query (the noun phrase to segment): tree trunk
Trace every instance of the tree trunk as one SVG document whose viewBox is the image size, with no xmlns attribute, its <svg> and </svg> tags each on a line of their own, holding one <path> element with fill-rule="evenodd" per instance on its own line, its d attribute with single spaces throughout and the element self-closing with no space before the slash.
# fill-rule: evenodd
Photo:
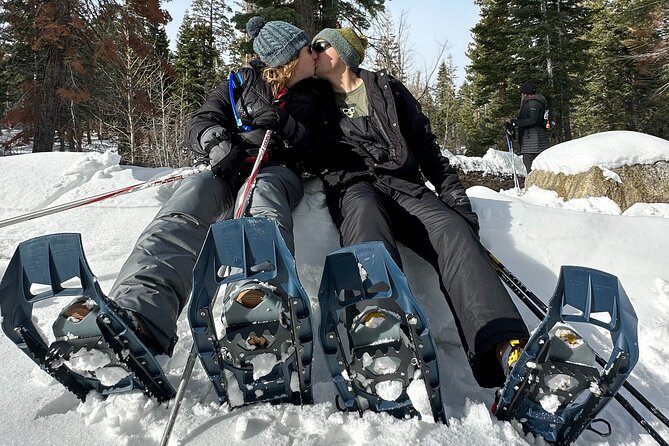
<svg viewBox="0 0 669 446">
<path fill-rule="evenodd" d="M 338 13 L 337 0 L 324 0 L 323 5 L 322 28 L 340 28 L 339 22 L 337 18 Z"/>
<path fill-rule="evenodd" d="M 44 77 L 40 91 L 39 109 L 36 115 L 35 130 L 35 135 L 33 147 L 33 152 L 48 152 L 53 151 L 54 137 L 56 129 L 58 128 L 61 102 L 59 96 L 55 93 L 62 84 L 64 69 L 62 49 L 52 46 L 45 48 L 46 56 L 46 60 Z"/>
<path fill-rule="evenodd" d="M 33 152 L 48 152 L 53 151 L 54 135 L 59 124 L 61 101 L 56 92 L 63 84 L 65 72 L 63 44 L 57 40 L 50 42 L 46 42 L 41 48 L 45 58 L 44 74 L 39 95 L 39 109 L 36 114 L 35 133 L 33 148 Z M 52 13 L 51 20 L 55 26 L 65 26 L 70 12 L 70 5 L 68 0 L 55 0 L 51 2 L 45 2 L 42 6 L 47 14 Z"/>
<path fill-rule="evenodd" d="M 304 30 L 310 38 L 314 37 L 316 33 L 314 10 L 314 4 L 313 0 L 295 0 L 295 9 L 298 21 L 297 26 Z"/>
</svg>

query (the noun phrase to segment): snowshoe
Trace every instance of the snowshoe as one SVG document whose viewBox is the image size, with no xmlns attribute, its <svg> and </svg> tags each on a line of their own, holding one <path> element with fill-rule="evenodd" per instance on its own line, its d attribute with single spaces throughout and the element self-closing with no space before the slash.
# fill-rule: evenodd
<svg viewBox="0 0 669 446">
<path fill-rule="evenodd" d="M 194 284 L 189 312 L 189 320 L 199 357 L 221 403 L 229 401 L 233 406 L 261 402 L 309 404 L 313 402 L 311 387 L 311 368 L 313 349 L 313 338 L 309 300 L 299 281 L 294 261 L 274 221 L 261 218 L 242 218 L 217 223 L 211 226 L 194 270 Z M 223 299 L 222 303 L 214 304 L 219 291 Z M 219 326 L 215 324 L 219 311 L 221 315 Z"/>
<path fill-rule="evenodd" d="M 91 390 L 106 395 L 137 389 L 161 401 L 173 398 L 175 392 L 153 355 L 135 334 L 126 313 L 104 295 L 84 256 L 80 235 L 63 233 L 39 237 L 20 243 L 0 283 L 0 308 L 2 312 L 2 328 L 6 335 L 37 364 L 83 401 Z M 57 317 L 52 327 L 35 326 L 37 318 L 33 314 L 33 307 L 37 303 L 48 299 L 75 298 Z M 52 331 L 53 336 L 48 336 L 47 329 Z"/>
<path fill-rule="evenodd" d="M 321 341 L 328 366 L 338 393 L 337 405 L 341 410 L 361 412 L 368 409 L 377 412 L 387 412 L 399 418 L 421 415 L 409 396 L 409 386 L 416 384 L 425 386 L 428 403 L 436 421 L 446 422 L 439 385 L 439 373 L 435 347 L 430 331 L 428 320 L 409 289 L 406 278 L 380 242 L 370 242 L 341 249 L 327 256 L 319 293 L 321 312 Z"/>
<path fill-rule="evenodd" d="M 551 444 L 567 445 L 575 441 L 584 430 L 589 429 L 603 436 L 610 434 L 610 426 L 606 421 L 595 418 L 623 384 L 638 360 L 637 319 L 629 299 L 615 276 L 589 268 L 563 265 L 556 290 L 550 301 L 547 314 L 528 342 L 522 354 L 511 370 L 504 386 L 498 393 L 493 411 L 500 420 L 520 420 L 525 432 L 540 435 Z M 613 346 L 611 354 L 603 370 L 596 366 L 596 353 L 570 323 L 575 323 L 585 328 L 590 324 L 608 330 Z M 591 425 L 599 420 L 609 427 L 607 432 L 597 430 Z"/>
</svg>

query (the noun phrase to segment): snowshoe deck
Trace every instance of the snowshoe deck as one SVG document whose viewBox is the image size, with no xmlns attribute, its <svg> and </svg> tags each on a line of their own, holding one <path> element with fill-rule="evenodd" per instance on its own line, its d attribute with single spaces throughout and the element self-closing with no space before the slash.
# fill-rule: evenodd
<svg viewBox="0 0 669 446">
<path fill-rule="evenodd" d="M 510 372 L 504 387 L 498 394 L 495 413 L 498 418 L 505 420 L 521 420 L 524 430 L 544 437 L 548 442 L 560 445 L 569 445 L 594 422 L 596 416 L 616 393 L 636 364 L 638 357 L 637 332 L 637 319 L 631 304 L 617 278 L 609 274 L 589 268 L 563 266 L 556 290 L 550 301 L 547 314 L 528 342 L 522 354 Z M 613 348 L 605 368 L 601 372 L 596 366 L 595 353 L 590 346 L 572 326 L 564 323 L 589 324 L 607 329 L 611 337 Z"/>
<path fill-rule="evenodd" d="M 154 357 L 132 331 L 123 311 L 103 294 L 84 256 L 80 235 L 63 233 L 39 237 L 21 243 L 12 258 L 0 285 L 0 307 L 3 316 L 2 327 L 6 335 L 37 364 L 83 401 L 91 390 L 104 395 L 139 389 L 148 395 L 163 401 L 173 397 L 175 392 Z M 37 302 L 63 297 L 75 298 L 91 307 L 91 312 L 79 323 L 69 322 L 64 314 L 60 314 L 54 324 L 53 329 L 56 341 L 49 343 L 34 323 L 33 308 Z M 77 369 L 71 362 L 76 356 L 89 352 L 108 356 L 109 364 L 96 372 Z M 127 375 L 113 384 L 104 384 L 110 380 L 101 378 L 104 371 L 110 372 L 110 368 L 124 369 Z"/>
<path fill-rule="evenodd" d="M 194 284 L 189 312 L 189 320 L 200 360 L 221 402 L 229 401 L 232 393 L 241 392 L 243 404 L 269 401 L 279 403 L 311 404 L 313 400 L 311 389 L 311 367 L 313 351 L 313 338 L 309 300 L 299 281 L 294 260 L 273 220 L 258 218 L 243 218 L 221 222 L 211 226 L 194 270 Z M 222 334 L 216 328 L 213 304 L 220 287 L 227 287 L 223 295 L 222 310 Z M 238 389 L 231 389 L 226 374 L 234 378 Z M 242 293 L 251 291 L 250 299 Z"/>
<path fill-rule="evenodd" d="M 377 412 L 387 412 L 400 418 L 418 415 L 406 390 L 417 377 L 424 381 L 428 399 L 435 420 L 446 422 L 441 398 L 436 351 L 427 319 L 411 292 L 405 277 L 380 242 L 370 242 L 341 249 L 327 256 L 319 293 L 321 312 L 321 341 L 331 375 L 339 394 L 343 411 L 361 411 L 368 409 Z"/>
</svg>

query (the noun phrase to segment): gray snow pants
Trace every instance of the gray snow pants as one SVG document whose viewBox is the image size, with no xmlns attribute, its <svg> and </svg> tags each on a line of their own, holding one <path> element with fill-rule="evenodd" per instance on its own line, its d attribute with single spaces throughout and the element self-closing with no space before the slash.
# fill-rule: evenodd
<svg viewBox="0 0 669 446">
<path fill-rule="evenodd" d="M 189 297 L 192 285 L 192 271 L 210 225 L 217 221 L 232 218 L 235 195 L 240 191 L 241 181 L 217 178 L 208 170 L 185 179 L 141 234 L 128 258 L 122 267 L 109 295 L 123 308 L 139 314 L 166 354 L 170 353 L 177 339 L 176 322 Z M 257 217 L 267 217 L 276 219 L 288 245 L 292 250 L 292 211 L 302 197 L 303 191 L 301 179 L 292 171 L 282 166 L 270 166 L 261 169 L 246 214 Z"/>
</svg>

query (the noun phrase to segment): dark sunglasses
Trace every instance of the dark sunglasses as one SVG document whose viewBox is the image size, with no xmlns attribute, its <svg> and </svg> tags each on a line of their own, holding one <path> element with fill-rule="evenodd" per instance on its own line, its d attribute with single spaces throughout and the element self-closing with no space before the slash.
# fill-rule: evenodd
<svg viewBox="0 0 669 446">
<path fill-rule="evenodd" d="M 329 42 L 325 41 L 320 41 L 313 43 L 311 46 L 312 51 L 316 52 L 317 53 L 322 53 L 328 49 L 331 45 Z"/>
</svg>

